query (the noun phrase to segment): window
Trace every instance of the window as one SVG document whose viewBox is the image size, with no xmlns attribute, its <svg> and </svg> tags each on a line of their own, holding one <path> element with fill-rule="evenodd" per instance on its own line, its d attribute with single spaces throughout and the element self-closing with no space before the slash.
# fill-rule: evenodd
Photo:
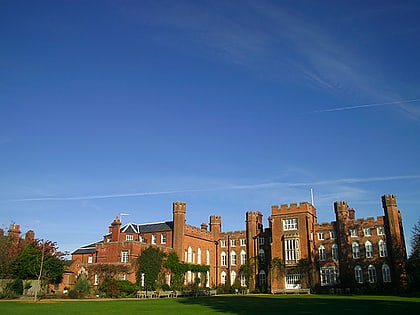
<svg viewBox="0 0 420 315">
<path fill-rule="evenodd" d="M 376 283 L 377 279 L 376 278 L 376 270 L 374 266 L 373 265 L 369 265 L 368 270 L 368 279 L 370 283 Z"/>
<path fill-rule="evenodd" d="M 297 262 L 300 258 L 299 244 L 299 240 L 297 239 L 285 239 L 284 241 L 285 255 L 286 259 L 286 263 L 293 263 Z"/>
<path fill-rule="evenodd" d="M 318 250 L 319 256 L 319 260 L 321 261 L 325 261 L 326 259 L 326 253 L 325 248 L 322 244 L 321 246 L 319 246 Z"/>
<path fill-rule="evenodd" d="M 378 244 L 379 250 L 379 256 L 382 257 L 386 257 L 387 255 L 387 249 L 386 242 L 384 240 L 380 240 Z"/>
<path fill-rule="evenodd" d="M 240 239 L 240 246 L 246 246 L 246 239 Z"/>
<path fill-rule="evenodd" d="M 224 271 L 222 271 L 221 276 L 221 284 L 224 285 L 226 284 L 226 272 Z"/>
<path fill-rule="evenodd" d="M 258 277 L 259 281 L 259 285 L 262 286 L 264 286 L 266 283 L 266 275 L 264 270 L 260 270 Z"/>
<path fill-rule="evenodd" d="M 352 253 L 353 259 L 357 259 L 360 258 L 360 251 L 359 244 L 357 242 L 353 242 L 352 245 Z"/>
<path fill-rule="evenodd" d="M 284 219 L 283 222 L 283 230 L 287 231 L 288 230 L 294 230 L 298 229 L 298 219 L 296 218 L 292 218 L 288 219 Z"/>
<path fill-rule="evenodd" d="M 167 235 L 165 234 L 161 234 L 161 244 L 166 244 L 167 239 Z"/>
<path fill-rule="evenodd" d="M 359 283 L 363 283 L 363 273 L 362 268 L 358 265 L 357 264 L 354 268 L 354 273 L 356 282 Z"/>
<path fill-rule="evenodd" d="M 231 265 L 236 265 L 237 263 L 237 256 L 235 251 L 232 251 L 231 254 Z"/>
<path fill-rule="evenodd" d="M 355 228 L 351 229 L 350 230 L 350 236 L 353 237 L 358 237 L 357 229 Z"/>
<path fill-rule="evenodd" d="M 122 274 L 121 279 L 122 280 L 127 280 L 126 274 Z"/>
<path fill-rule="evenodd" d="M 222 266 L 226 266 L 226 254 L 227 253 L 223 252 L 221 254 L 221 264 Z"/>
<path fill-rule="evenodd" d="M 331 250 L 332 255 L 332 259 L 334 260 L 338 260 L 339 259 L 338 254 L 338 248 L 337 244 L 334 243 L 332 246 L 332 252 Z"/>
<path fill-rule="evenodd" d="M 157 238 L 155 234 L 152 234 L 152 244 L 156 244 L 157 240 Z"/>
<path fill-rule="evenodd" d="M 88 263 L 93 263 L 93 256 L 88 256 Z"/>
<path fill-rule="evenodd" d="M 243 249 L 240 254 L 240 261 L 241 265 L 245 265 L 246 264 L 247 256 L 245 251 Z"/>
<path fill-rule="evenodd" d="M 210 251 L 208 250 L 206 250 L 206 264 L 209 265 L 210 265 Z"/>
<path fill-rule="evenodd" d="M 391 282 L 391 275 L 389 266 L 387 264 L 383 264 L 382 267 L 382 272 L 383 282 Z"/>
<path fill-rule="evenodd" d="M 128 250 L 124 250 L 123 252 L 122 250 L 121 257 L 121 262 L 124 263 L 128 263 Z"/>
<path fill-rule="evenodd" d="M 363 230 L 364 234 L 364 236 L 372 236 L 371 229 L 369 226 L 368 228 L 364 228 Z"/>
<path fill-rule="evenodd" d="M 285 278 L 286 284 L 286 289 L 299 289 L 301 286 L 301 275 L 297 273 L 289 273 L 288 275 L 287 273 Z"/>
<path fill-rule="evenodd" d="M 384 226 L 381 226 L 377 227 L 377 235 L 384 235 L 385 233 Z"/>
<path fill-rule="evenodd" d="M 226 240 L 221 240 L 220 243 L 221 247 L 226 247 Z"/>
<path fill-rule="evenodd" d="M 133 235 L 132 234 L 128 234 L 127 236 L 126 234 L 126 241 L 132 241 L 133 239 Z"/>
<path fill-rule="evenodd" d="M 98 285 L 99 283 L 99 278 L 98 274 L 95 274 L 94 277 L 94 285 Z"/>
<path fill-rule="evenodd" d="M 235 271 L 232 271 L 231 273 L 231 277 L 230 281 L 231 285 L 234 285 L 235 283 L 236 277 L 237 275 Z"/>
<path fill-rule="evenodd" d="M 240 283 L 242 287 L 246 287 L 247 285 L 246 277 L 244 273 L 241 273 L 240 276 Z"/>
<path fill-rule="evenodd" d="M 366 241 L 365 244 L 366 257 L 368 258 L 372 258 L 373 256 L 373 247 L 371 242 L 370 241 Z"/>
<path fill-rule="evenodd" d="M 188 247 L 187 256 L 187 261 L 188 263 L 192 263 L 193 261 L 193 251 L 191 246 Z"/>
<path fill-rule="evenodd" d="M 105 241 L 110 242 L 113 240 L 111 238 L 106 238 L 108 239 Z"/>
<path fill-rule="evenodd" d="M 325 239 L 324 236 L 324 232 L 319 232 L 317 233 L 318 239 L 319 240 L 324 240 Z"/>
<path fill-rule="evenodd" d="M 321 267 L 320 271 L 321 281 L 321 286 L 325 286 L 334 285 L 338 283 L 337 281 L 338 277 L 338 269 L 334 266 L 332 267 Z"/>
<path fill-rule="evenodd" d="M 330 238 L 332 239 L 336 239 L 336 232 L 334 231 L 330 231 Z"/>
<path fill-rule="evenodd" d="M 230 242 L 231 242 L 231 246 L 234 247 L 236 246 L 236 240 L 235 239 L 231 239 Z"/>
<path fill-rule="evenodd" d="M 208 270 L 206 273 L 206 287 L 209 288 L 210 286 L 210 273 Z"/>
<path fill-rule="evenodd" d="M 259 245 L 264 245 L 264 237 L 259 237 Z"/>
<path fill-rule="evenodd" d="M 263 263 L 265 259 L 265 253 L 263 249 L 260 249 L 259 252 L 258 256 L 259 256 L 260 263 Z"/>
<path fill-rule="evenodd" d="M 198 248 L 197 253 L 197 264 L 201 264 L 201 248 Z"/>
<path fill-rule="evenodd" d="M 142 236 L 139 236 L 139 241 L 143 243 L 145 242 L 145 240 L 144 236 L 140 235 Z"/>
</svg>

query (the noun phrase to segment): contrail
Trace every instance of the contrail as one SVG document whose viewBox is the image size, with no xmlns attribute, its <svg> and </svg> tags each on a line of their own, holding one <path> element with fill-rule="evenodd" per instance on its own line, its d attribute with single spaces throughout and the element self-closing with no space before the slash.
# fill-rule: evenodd
<svg viewBox="0 0 420 315">
<path fill-rule="evenodd" d="M 147 196 L 186 193 L 207 192 L 233 190 L 257 189 L 273 187 L 294 187 L 317 186 L 341 183 L 346 184 L 369 182 L 389 181 L 415 179 L 420 179 L 420 175 L 407 175 L 405 176 L 372 177 L 368 178 L 352 178 L 334 179 L 321 181 L 307 182 L 274 182 L 255 184 L 232 185 L 210 188 L 199 189 L 179 190 L 158 191 L 152 192 L 141 192 L 116 194 L 98 195 L 51 197 L 25 198 L 10 200 L 15 202 L 34 201 L 64 201 L 87 200 L 103 199 Z"/>
<path fill-rule="evenodd" d="M 408 103 L 416 102 L 420 101 L 420 98 L 416 98 L 418 99 L 414 99 L 397 101 L 390 102 L 376 103 L 367 104 L 352 106 L 339 107 L 321 110 L 315 110 L 314 113 L 320 113 L 327 112 L 340 111 L 357 109 L 361 108 L 376 107 L 381 106 L 392 105 Z"/>
</svg>

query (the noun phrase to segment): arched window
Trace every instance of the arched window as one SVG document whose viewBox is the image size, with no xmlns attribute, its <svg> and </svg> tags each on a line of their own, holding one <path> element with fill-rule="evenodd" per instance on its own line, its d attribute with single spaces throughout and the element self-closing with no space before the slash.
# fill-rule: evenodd
<svg viewBox="0 0 420 315">
<path fill-rule="evenodd" d="M 265 253 L 263 249 L 260 249 L 259 252 L 259 256 L 260 262 L 264 262 L 265 257 Z"/>
<path fill-rule="evenodd" d="M 226 253 L 223 251 L 221 254 L 221 264 L 222 266 L 226 266 Z"/>
<path fill-rule="evenodd" d="M 244 273 L 241 273 L 240 276 L 240 282 L 242 287 L 246 287 L 247 285 L 246 277 Z"/>
<path fill-rule="evenodd" d="M 391 274 L 389 266 L 387 264 L 383 264 L 382 267 L 382 272 L 383 282 L 391 282 Z"/>
<path fill-rule="evenodd" d="M 231 280 L 230 278 L 231 282 L 231 285 L 234 285 L 235 283 L 236 277 L 237 275 L 235 271 L 232 271 L 231 274 Z"/>
<path fill-rule="evenodd" d="M 201 248 L 198 248 L 197 253 L 197 264 L 201 264 Z"/>
<path fill-rule="evenodd" d="M 373 246 L 371 242 L 370 241 L 366 241 L 365 244 L 366 257 L 368 258 L 372 258 L 373 256 Z"/>
<path fill-rule="evenodd" d="M 378 244 L 379 250 L 379 256 L 382 257 L 386 257 L 387 255 L 387 249 L 386 242 L 384 240 L 380 240 Z"/>
<path fill-rule="evenodd" d="M 337 260 L 339 259 L 338 254 L 338 247 L 336 243 L 335 242 L 332 246 L 332 258 L 333 260 Z"/>
<path fill-rule="evenodd" d="M 319 260 L 321 261 L 325 261 L 326 259 L 326 254 L 325 247 L 322 245 L 320 245 L 318 249 L 319 255 Z"/>
<path fill-rule="evenodd" d="M 241 250 L 240 257 L 240 261 L 241 265 L 245 265 L 246 263 L 247 255 L 246 257 L 246 252 L 243 250 Z"/>
<path fill-rule="evenodd" d="M 193 261 L 193 252 L 191 246 L 188 247 L 187 256 L 187 262 L 192 263 Z"/>
<path fill-rule="evenodd" d="M 358 265 L 357 264 L 354 268 L 355 279 L 357 283 L 363 283 L 363 273 L 362 268 Z"/>
<path fill-rule="evenodd" d="M 237 256 L 235 251 L 231 251 L 231 265 L 236 265 L 237 263 Z"/>
<path fill-rule="evenodd" d="M 210 265 L 210 251 L 208 250 L 206 250 L 206 264 L 209 265 Z"/>
<path fill-rule="evenodd" d="M 207 288 L 210 287 L 210 273 L 208 270 L 206 273 L 206 286 Z"/>
<path fill-rule="evenodd" d="M 224 271 L 222 271 L 221 276 L 221 284 L 224 285 L 226 284 L 226 272 Z"/>
<path fill-rule="evenodd" d="M 356 259 L 360 258 L 360 252 L 359 243 L 355 242 L 353 242 L 352 245 L 352 255 L 354 259 Z"/>
<path fill-rule="evenodd" d="M 260 270 L 258 277 L 259 281 L 259 285 L 262 286 L 266 284 L 266 275 L 264 270 Z"/>
<path fill-rule="evenodd" d="M 373 265 L 369 265 L 368 270 L 368 278 L 370 283 L 376 283 L 377 280 L 376 275 L 376 270 L 374 266 Z"/>
</svg>

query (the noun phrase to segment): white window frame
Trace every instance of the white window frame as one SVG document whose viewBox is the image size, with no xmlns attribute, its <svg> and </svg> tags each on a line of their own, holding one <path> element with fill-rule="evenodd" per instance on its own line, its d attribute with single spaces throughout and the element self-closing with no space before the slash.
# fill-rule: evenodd
<svg viewBox="0 0 420 315">
<path fill-rule="evenodd" d="M 329 286 L 334 285 L 338 283 L 338 268 L 335 266 L 330 266 L 328 267 L 321 267 L 320 270 L 321 286 Z"/>
<path fill-rule="evenodd" d="M 283 230 L 286 231 L 293 230 L 297 230 L 298 228 L 298 218 L 286 218 L 288 219 L 283 219 Z"/>
<path fill-rule="evenodd" d="M 373 245 L 370 241 L 366 241 L 365 244 L 365 248 L 366 258 L 373 258 L 374 254 Z"/>
<path fill-rule="evenodd" d="M 363 272 L 362 268 L 358 265 L 357 264 L 354 268 L 354 273 L 356 282 L 359 283 L 363 283 Z"/>
<path fill-rule="evenodd" d="M 353 237 L 358 237 L 358 232 L 357 228 L 351 228 L 350 231 L 350 236 Z"/>
<path fill-rule="evenodd" d="M 258 276 L 259 285 L 262 286 L 264 286 L 267 282 L 266 274 L 264 270 L 260 270 Z"/>
<path fill-rule="evenodd" d="M 377 233 L 378 237 L 380 235 L 385 235 L 385 230 L 384 226 L 378 226 L 377 229 Z"/>
<path fill-rule="evenodd" d="M 382 267 L 382 275 L 383 281 L 384 283 L 388 283 L 391 282 L 391 273 L 390 268 L 387 264 L 383 264 Z"/>
<path fill-rule="evenodd" d="M 247 255 L 245 251 L 243 249 L 240 254 L 240 261 L 241 265 L 245 265 L 247 261 Z"/>
<path fill-rule="evenodd" d="M 126 241 L 133 241 L 134 238 L 132 234 L 127 234 L 126 237 Z"/>
<path fill-rule="evenodd" d="M 145 243 L 145 237 L 142 235 L 139 236 L 139 241 L 143 243 Z"/>
<path fill-rule="evenodd" d="M 236 247 L 236 239 L 231 239 L 230 241 L 231 245 L 230 243 L 231 247 Z"/>
<path fill-rule="evenodd" d="M 223 251 L 221 254 L 221 266 L 225 266 L 227 265 L 227 261 L 226 256 L 227 258 L 226 252 Z"/>
<path fill-rule="evenodd" d="M 299 239 L 295 238 L 285 238 L 284 241 L 285 256 L 286 260 L 286 264 L 296 263 L 300 258 L 300 245 Z"/>
<path fill-rule="evenodd" d="M 151 243 L 155 245 L 157 244 L 157 238 L 156 234 L 152 234 L 152 238 Z"/>
<path fill-rule="evenodd" d="M 206 250 L 206 265 L 210 265 L 210 251 L 208 250 Z"/>
<path fill-rule="evenodd" d="M 225 271 L 222 271 L 221 276 L 221 284 L 224 285 L 226 284 L 227 279 L 227 275 Z"/>
<path fill-rule="evenodd" d="M 363 227 L 363 232 L 365 237 L 370 236 L 372 236 L 372 228 L 370 227 L 365 227 L 364 229 Z"/>
<path fill-rule="evenodd" d="M 352 246 L 352 255 L 353 259 L 359 259 L 360 257 L 360 246 L 358 242 L 353 242 L 351 246 Z"/>
<path fill-rule="evenodd" d="M 240 284 L 242 287 L 246 287 L 247 285 L 246 277 L 244 273 L 241 273 L 240 276 Z"/>
<path fill-rule="evenodd" d="M 326 256 L 327 258 L 325 246 L 321 245 L 320 245 L 318 249 L 319 259 L 319 261 L 326 261 Z"/>
<path fill-rule="evenodd" d="M 330 239 L 336 239 L 336 231 L 330 231 Z"/>
<path fill-rule="evenodd" d="M 127 250 L 123 250 L 121 253 L 121 262 L 124 263 L 128 263 L 129 261 L 129 251 Z"/>
<path fill-rule="evenodd" d="M 226 240 L 220 240 L 220 246 L 222 247 L 226 247 Z"/>
<path fill-rule="evenodd" d="M 93 262 L 93 256 L 88 256 L 88 264 L 94 263 Z"/>
<path fill-rule="evenodd" d="M 240 246 L 246 246 L 247 242 L 246 244 L 246 239 L 240 239 Z"/>
<path fill-rule="evenodd" d="M 235 270 L 231 271 L 230 280 L 232 282 L 230 282 L 232 286 L 236 283 L 235 282 L 237 275 L 235 271 L 233 271 Z"/>
<path fill-rule="evenodd" d="M 319 240 L 325 240 L 325 236 L 324 232 L 317 232 L 318 241 Z"/>
<path fill-rule="evenodd" d="M 237 263 L 237 255 L 235 251 L 231 251 L 231 265 L 234 265 L 234 267 Z"/>
<path fill-rule="evenodd" d="M 197 250 L 197 264 L 201 264 L 201 249 L 200 246 Z"/>
<path fill-rule="evenodd" d="M 258 240 L 259 245 L 264 245 L 265 241 L 264 237 L 259 237 Z"/>
<path fill-rule="evenodd" d="M 161 244 L 166 244 L 167 240 L 167 236 L 166 233 L 162 233 L 164 234 L 161 234 Z"/>
<path fill-rule="evenodd" d="M 338 246 L 335 242 L 333 245 L 332 243 L 331 251 L 332 259 L 337 261 L 338 260 L 339 260 Z"/>
<path fill-rule="evenodd" d="M 99 278 L 98 274 L 95 274 L 94 277 L 94 283 L 95 287 L 97 285 L 99 285 Z"/>
<path fill-rule="evenodd" d="M 376 269 L 373 265 L 369 265 L 368 268 L 368 279 L 369 283 L 376 283 L 377 281 L 376 273 Z"/>
<path fill-rule="evenodd" d="M 378 244 L 379 252 L 379 256 L 382 257 L 387 257 L 387 248 L 386 241 L 385 241 L 381 239 L 382 240 L 379 240 Z"/>
</svg>

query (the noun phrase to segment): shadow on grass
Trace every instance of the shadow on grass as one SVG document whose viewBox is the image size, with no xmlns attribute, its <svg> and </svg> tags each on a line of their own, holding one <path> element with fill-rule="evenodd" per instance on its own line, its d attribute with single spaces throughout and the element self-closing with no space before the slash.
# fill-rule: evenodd
<svg viewBox="0 0 420 315">
<path fill-rule="evenodd" d="M 292 296 L 249 295 L 245 296 L 222 296 L 182 299 L 178 303 L 205 306 L 218 312 L 243 315 L 248 314 L 320 314 L 325 315 L 332 314 L 336 315 L 353 314 L 361 315 L 368 314 L 393 314 L 398 313 L 406 315 L 415 314 L 420 314 L 420 299 L 413 298 L 383 297 L 349 296 L 345 297 L 312 295 L 308 296 Z"/>
</svg>

